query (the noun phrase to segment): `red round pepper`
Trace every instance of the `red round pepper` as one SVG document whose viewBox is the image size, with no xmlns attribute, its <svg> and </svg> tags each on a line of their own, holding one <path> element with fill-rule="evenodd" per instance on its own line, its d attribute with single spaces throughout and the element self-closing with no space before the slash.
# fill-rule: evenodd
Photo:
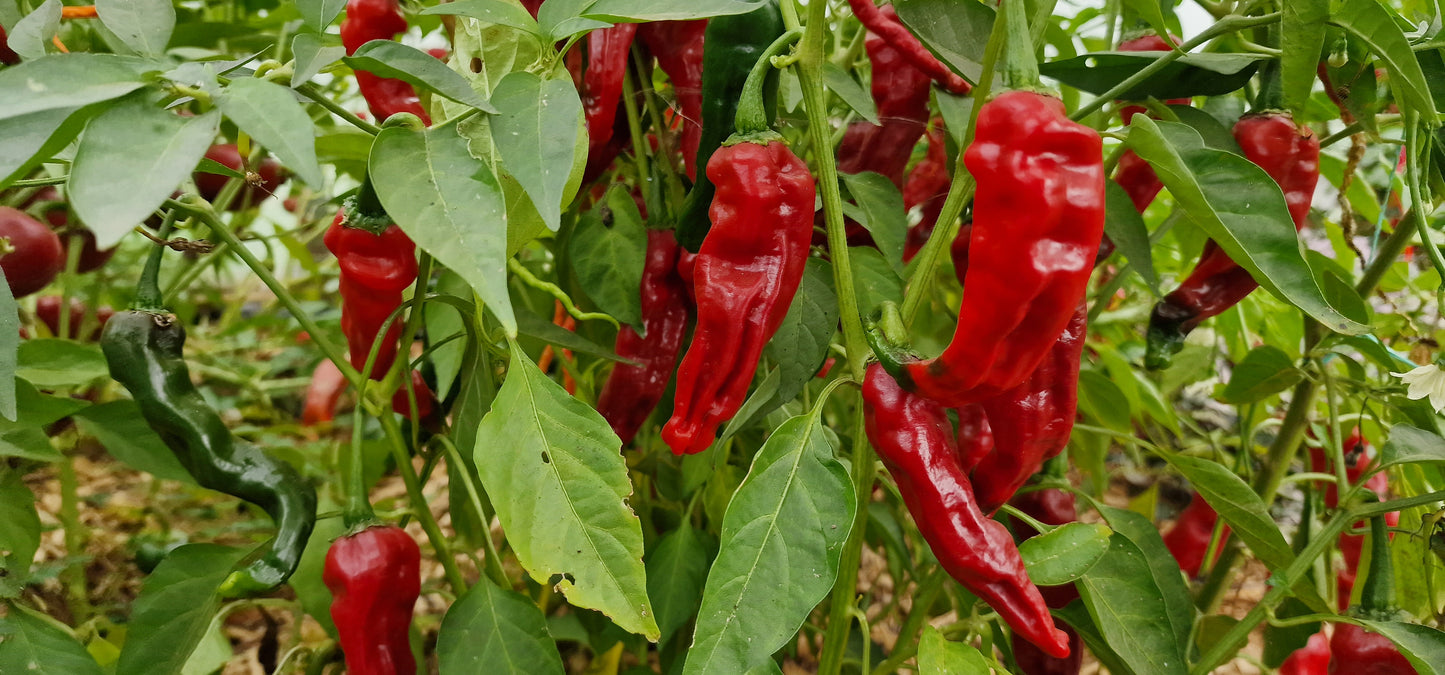
<svg viewBox="0 0 1445 675">
<path fill-rule="evenodd" d="M 420 593 L 420 550 L 414 540 L 400 527 L 376 525 L 334 540 L 327 553 L 322 579 L 333 595 L 331 611 L 349 675 L 392 675 L 416 673 L 416 663 L 410 648 L 409 633 L 415 603 Z"/>
<path fill-rule="evenodd" d="M 75 272 L 83 274 L 96 270 L 105 265 L 114 255 L 118 247 L 113 247 L 100 251 L 93 232 L 78 223 L 71 225 L 68 206 L 55 187 L 44 187 L 29 199 L 22 208 L 33 210 L 39 208 L 39 213 L 60 238 L 62 249 L 67 261 L 73 240 L 78 237 L 81 248 Z"/>
<path fill-rule="evenodd" d="M 248 182 L 238 195 L 228 206 L 228 210 L 239 211 L 254 205 L 271 196 L 289 178 L 280 163 L 273 158 L 265 157 L 254 168 L 254 172 L 247 172 Z M 236 171 L 244 171 L 244 162 L 235 143 L 213 145 L 207 150 L 205 157 Z M 223 175 L 196 171 L 192 176 L 200 195 L 208 201 L 214 201 L 230 178 Z M 254 174 L 256 182 L 251 184 L 250 177 Z"/>
<path fill-rule="evenodd" d="M 397 0 L 347 0 L 346 15 L 340 27 L 340 33 L 347 55 L 351 55 L 364 44 L 373 40 L 393 40 L 394 36 L 407 30 L 407 23 Z M 420 104 L 420 100 L 411 84 L 399 79 L 379 77 L 367 71 L 357 70 L 356 74 L 358 86 L 373 115 L 380 121 L 400 112 L 413 113 L 425 123 L 430 126 L 430 118 Z"/>
<path fill-rule="evenodd" d="M 1332 675 L 1417 675 L 1417 671 L 1403 655 L 1390 639 L 1378 633 L 1372 632 L 1354 624 L 1336 623 L 1329 647 L 1331 661 L 1328 673 Z"/>
<path fill-rule="evenodd" d="M 696 159 L 700 141 L 702 109 L 702 96 L 701 89 L 704 42 L 707 19 L 682 21 L 664 21 L 641 24 L 637 29 L 637 36 L 657 60 L 659 66 L 670 78 L 682 120 L 681 150 L 684 160 L 684 168 L 690 180 L 696 179 Z"/>
<path fill-rule="evenodd" d="M 972 89 L 971 85 L 936 58 L 902 23 L 891 5 L 877 7 L 872 0 L 849 0 L 849 4 L 858 20 L 870 31 L 879 35 L 891 44 L 920 71 L 924 72 L 946 89 L 955 94 L 966 94 Z"/>
<path fill-rule="evenodd" d="M 13 296 L 19 298 L 37 292 L 51 283 L 65 267 L 65 255 L 59 237 L 50 229 L 24 212 L 10 207 L 0 206 L 0 245 L 0 264 Z"/>
<path fill-rule="evenodd" d="M 1327 675 L 1330 663 L 1330 640 L 1324 633 L 1320 632 L 1310 636 L 1306 645 L 1294 651 L 1281 665 L 1278 671 L 1278 675 Z"/>
</svg>

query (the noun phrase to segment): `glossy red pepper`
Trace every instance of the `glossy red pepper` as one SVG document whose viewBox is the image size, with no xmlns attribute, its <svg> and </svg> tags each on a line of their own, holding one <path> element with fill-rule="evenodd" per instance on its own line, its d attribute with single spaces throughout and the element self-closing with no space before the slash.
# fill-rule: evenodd
<svg viewBox="0 0 1445 675">
<path fill-rule="evenodd" d="M 330 359 L 322 359 L 314 370 L 303 398 L 303 408 L 301 422 L 303 426 L 311 426 L 333 421 L 339 401 L 347 386 L 345 378 L 340 369 Z"/>
<path fill-rule="evenodd" d="M 931 79 L 904 57 L 899 49 L 871 30 L 864 41 L 872 68 L 871 93 L 881 122 L 877 125 L 863 120 L 850 125 L 837 152 L 838 172 L 852 174 L 873 170 L 887 177 L 897 186 L 902 187 L 904 170 L 917 142 L 926 130 Z"/>
<path fill-rule="evenodd" d="M 983 405 L 975 403 L 965 405 L 955 409 L 958 419 L 956 438 L 958 444 L 961 468 L 967 473 L 971 472 L 983 458 L 992 452 L 995 444 L 993 433 Z"/>
<path fill-rule="evenodd" d="M 1337 623 L 1330 644 L 1331 661 L 1328 672 L 1332 675 L 1417 675 L 1417 671 L 1388 637 L 1353 624 Z"/>
<path fill-rule="evenodd" d="M 1083 297 L 1103 233 L 1104 191 L 1102 143 L 1096 131 L 1068 120 L 1060 100 L 1030 91 L 1007 91 L 982 106 L 977 122 L 975 139 L 964 154 L 965 165 L 977 182 L 969 256 L 984 263 L 968 265 L 958 325 L 952 341 L 936 359 L 919 360 L 886 341 L 879 330 L 868 331 L 876 354 L 903 387 L 953 407 L 984 400 L 1020 386 L 1048 354 L 1072 318 Z"/>
<path fill-rule="evenodd" d="M 1310 636 L 1307 644 L 1294 652 L 1282 663 L 1278 671 L 1278 675 L 1326 675 L 1329 671 L 1331 655 L 1329 638 L 1322 632 Z"/>
<path fill-rule="evenodd" d="M 347 0 L 346 15 L 340 27 L 340 33 L 347 55 L 351 55 L 364 44 L 373 40 L 392 40 L 398 34 L 407 31 L 407 23 L 397 0 Z M 413 113 L 429 126 L 430 118 L 420 104 L 420 100 L 412 85 L 401 79 L 380 77 L 366 71 L 358 70 L 356 74 L 358 86 L 372 113 L 380 122 L 398 112 Z"/>
<path fill-rule="evenodd" d="M 1202 497 L 1196 494 L 1177 520 L 1173 528 L 1163 536 L 1164 543 L 1183 571 L 1191 577 L 1197 576 L 1200 570 L 1213 535 L 1213 531 L 1218 519 L 1217 513 Z M 1226 525 L 1223 529 L 1213 560 L 1217 560 L 1230 533 L 1230 528 Z"/>
<path fill-rule="evenodd" d="M 20 63 L 20 58 L 18 54 L 8 47 L 7 35 L 4 27 L 0 25 L 0 65 L 14 65 Z"/>
<path fill-rule="evenodd" d="M 1050 656 L 1015 633 L 1011 638 L 1012 653 L 1021 675 L 1076 675 L 1081 671 L 1083 653 L 1081 638 L 1072 627 L 1065 625 L 1061 628 L 1068 634 L 1070 654 L 1062 659 Z M 1063 525 L 1077 520 L 1075 497 L 1071 492 L 1055 488 L 1049 488 L 1016 495 L 1010 500 L 1011 504 L 1030 517 L 1049 525 Z M 1039 587 L 1048 607 L 1059 610 L 1080 596 L 1077 589 L 1072 583 L 1059 586 Z M 1016 538 L 1021 542 L 1038 534 L 1031 527 L 1014 519 Z"/>
<path fill-rule="evenodd" d="M 707 164 L 707 176 L 717 188 L 709 212 L 712 225 L 693 263 L 697 319 L 693 339 L 679 367 L 673 416 L 663 428 L 663 438 L 676 454 L 701 452 L 711 444 L 718 426 L 732 417 L 743 404 L 764 346 L 778 329 L 799 286 L 808 255 L 812 233 L 815 185 L 807 166 L 778 139 L 765 143 L 741 142 L 719 148 Z"/>
<path fill-rule="evenodd" d="M 1060 659 L 1070 655 L 1069 635 L 1057 628 L 1038 589 L 1030 580 L 1011 536 L 1003 525 L 985 516 L 975 501 L 971 483 L 960 466 L 953 432 L 943 407 L 934 402 L 903 390 L 879 364 L 873 363 L 867 370 L 862 391 L 867 436 L 894 480 L 923 537 L 949 575 L 996 610 L 1016 634 L 1041 648 L 1048 655 Z"/>
<path fill-rule="evenodd" d="M 606 28 L 594 30 L 587 35 L 587 61 L 581 94 L 590 146 L 594 148 L 605 146 L 612 136 L 629 60 L 630 48 L 637 30 L 637 24 L 622 23 Z"/>
<path fill-rule="evenodd" d="M 247 172 L 247 184 L 228 206 L 228 210 L 239 211 L 250 207 L 271 196 L 287 180 L 288 176 L 279 162 L 266 156 Z M 209 201 L 214 201 L 230 178 L 224 175 L 197 171 L 192 176 L 201 197 Z M 212 145 L 204 156 L 236 171 L 243 171 L 243 160 L 236 145 L 228 143 Z"/>
<path fill-rule="evenodd" d="M 420 550 L 414 540 L 400 527 L 376 525 L 342 537 L 334 541 L 327 552 L 322 579 L 333 595 L 331 613 L 346 662 L 346 672 L 351 675 L 394 675 L 415 673 L 417 668 L 410 646 L 409 633 L 415 603 L 420 593 Z"/>
<path fill-rule="evenodd" d="M 0 206 L 0 264 L 13 296 L 19 298 L 37 292 L 51 283 L 65 267 L 65 255 L 59 237 L 48 227 L 22 211 L 10 207 Z"/>
<path fill-rule="evenodd" d="M 1259 286 L 1248 272 L 1233 262 L 1223 250 L 1211 240 L 1206 244 L 1196 267 L 1177 289 L 1167 295 L 1155 305 L 1149 323 L 1146 365 L 1152 370 L 1167 367 L 1172 355 L 1181 349 L 1185 337 L 1201 322 L 1231 308 Z M 1319 140 L 1309 127 L 1296 124 L 1288 112 L 1244 115 L 1234 126 L 1233 134 L 1245 157 L 1259 166 L 1281 187 L 1296 231 L 1304 226 L 1319 175 Z"/>
<path fill-rule="evenodd" d="M 684 168 L 690 180 L 696 180 L 696 159 L 700 142 L 702 109 L 702 73 L 706 19 L 682 21 L 664 21 L 641 24 L 637 29 L 637 36 L 657 60 L 659 66 L 670 79 L 682 120 L 681 149 L 684 160 Z"/>
<path fill-rule="evenodd" d="M 645 333 L 641 335 L 627 325 L 619 331 L 614 350 L 618 355 L 640 365 L 617 364 L 610 374 L 599 395 L 596 408 L 624 443 L 630 442 L 663 396 L 680 353 L 688 319 L 687 292 L 677 271 L 677 260 L 680 249 L 671 230 L 649 230 L 647 255 L 641 285 L 641 309 Z"/>
<path fill-rule="evenodd" d="M 909 172 L 903 186 L 904 208 L 911 212 L 916 206 L 920 212 L 920 220 L 908 230 L 905 240 L 903 261 L 908 262 L 913 258 L 930 237 L 939 217 L 952 180 L 948 163 L 943 129 L 941 124 L 928 133 L 928 147 L 926 156 L 916 164 Z"/>
<path fill-rule="evenodd" d="M 36 300 L 35 312 L 36 318 L 46 325 L 52 336 L 78 340 L 84 323 L 87 306 L 80 301 L 72 299 L 69 305 L 67 335 L 61 335 L 61 316 L 62 298 L 58 296 L 42 296 Z M 115 313 L 110 307 L 100 307 L 96 312 L 90 330 L 85 333 L 87 341 L 98 340 L 104 326 Z"/>
<path fill-rule="evenodd" d="M 902 23 L 891 4 L 880 8 L 871 0 L 849 0 L 849 4 L 860 23 L 870 31 L 879 35 L 891 44 L 919 70 L 925 73 L 944 88 L 955 94 L 967 94 L 971 89 L 971 85 L 936 58 Z"/>
</svg>

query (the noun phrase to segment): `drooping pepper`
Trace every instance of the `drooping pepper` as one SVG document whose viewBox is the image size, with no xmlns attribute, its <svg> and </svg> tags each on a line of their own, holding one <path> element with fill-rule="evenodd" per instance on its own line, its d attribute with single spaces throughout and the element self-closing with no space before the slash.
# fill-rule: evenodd
<svg viewBox="0 0 1445 675">
<path fill-rule="evenodd" d="M 955 94 L 967 94 L 971 89 L 971 85 L 941 62 L 901 23 L 891 5 L 881 8 L 875 5 L 872 0 L 849 0 L 849 4 L 858 20 L 871 32 L 877 34 L 890 43 L 919 70 L 931 77 L 947 90 Z"/>
<path fill-rule="evenodd" d="M 977 183 L 969 254 L 977 263 L 968 266 L 958 324 L 953 340 L 937 358 L 923 361 L 887 341 L 877 329 L 867 334 L 881 362 L 906 388 L 953 407 L 981 401 L 1020 386 L 1046 356 L 1073 317 L 1083 297 L 1103 231 L 1104 199 L 1102 143 L 1096 131 L 1068 120 L 1060 100 L 1030 91 L 1009 91 L 986 103 L 979 112 L 975 139 L 964 154 L 965 164 Z"/>
<path fill-rule="evenodd" d="M 901 50 L 871 30 L 864 41 L 872 70 L 870 90 L 881 122 L 876 125 L 863 120 L 850 124 L 837 153 L 838 172 L 850 174 L 872 171 L 882 174 L 901 188 L 905 168 L 915 145 L 926 130 L 931 79 L 903 56 Z M 896 21 L 891 5 L 879 10 Z"/>
<path fill-rule="evenodd" d="M 927 134 L 928 142 L 927 154 L 909 172 L 903 186 L 904 209 L 911 212 L 917 206 L 920 210 L 920 220 L 907 231 L 904 247 L 904 262 L 908 262 L 920 251 L 931 235 L 939 217 L 952 180 L 947 159 L 943 128 L 941 124 Z"/>
<path fill-rule="evenodd" d="M 637 30 L 637 36 L 657 60 L 659 66 L 669 78 L 679 107 L 682 120 L 681 149 L 684 161 L 684 169 L 689 179 L 695 181 L 697 176 L 697 157 L 702 129 L 701 123 L 703 102 L 702 95 L 703 65 L 707 19 L 680 21 L 663 21 L 641 24 Z"/>
<path fill-rule="evenodd" d="M 347 55 L 351 55 L 364 44 L 373 40 L 393 40 L 394 36 L 407 30 L 407 23 L 397 0 L 347 0 L 346 15 L 340 27 L 340 33 Z M 420 104 L 420 100 L 411 84 L 399 79 L 381 77 L 359 69 L 356 73 L 358 86 L 372 113 L 379 122 L 398 112 L 412 113 L 430 126 L 430 118 Z"/>
<path fill-rule="evenodd" d="M 330 359 L 322 359 L 314 371 L 303 398 L 303 408 L 301 422 L 303 426 L 313 426 L 334 420 L 338 403 L 347 386 L 347 382 L 341 370 Z"/>
<path fill-rule="evenodd" d="M 621 23 L 607 28 L 594 30 L 587 35 L 587 61 L 581 93 L 590 148 L 603 147 L 611 138 L 627 70 L 631 45 L 637 30 L 637 24 Z"/>
<path fill-rule="evenodd" d="M 641 310 L 644 328 L 642 336 L 626 325 L 620 330 L 615 343 L 615 353 L 640 365 L 618 364 L 610 374 L 599 395 L 597 409 L 624 443 L 630 442 L 662 397 L 677 361 L 686 330 L 688 316 L 687 293 L 677 269 L 678 246 L 671 230 L 649 230 L 647 254 L 641 285 Z"/>
<path fill-rule="evenodd" d="M 1310 636 L 1306 645 L 1294 651 L 1281 665 L 1278 671 L 1278 675 L 1328 675 L 1331 655 L 1330 648 L 1330 640 L 1324 633 L 1320 632 Z"/>
<path fill-rule="evenodd" d="M 673 415 L 663 428 L 662 436 L 676 454 L 701 452 L 711 444 L 718 426 L 736 413 L 744 401 L 764 346 L 778 329 L 801 282 L 811 243 L 815 185 L 807 165 L 786 146 L 780 135 L 773 131 L 763 103 L 764 80 L 772 73 L 766 58 L 789 42 L 783 38 L 765 50 L 749 78 L 738 109 L 735 134 L 710 158 L 706 174 L 716 190 L 709 213 L 713 225 L 692 263 L 698 316 L 692 342 L 679 366 Z"/>
<path fill-rule="evenodd" d="M 225 597 L 264 594 L 286 581 L 295 570 L 313 527 L 316 514 L 316 496 L 313 487 L 290 465 L 235 437 L 193 384 L 183 354 L 186 332 L 175 316 L 163 309 L 157 281 L 163 247 L 157 247 L 148 259 L 132 310 L 117 314 L 106 323 L 100 343 L 112 377 L 130 392 L 145 420 L 199 485 L 254 503 L 272 517 L 277 530 L 268 550 L 244 567 L 232 572 L 218 589 Z"/>
<path fill-rule="evenodd" d="M 420 593 L 420 550 L 414 540 L 401 527 L 377 524 L 334 540 L 327 553 L 322 579 L 333 595 L 331 613 L 346 662 L 346 671 L 352 675 L 389 675 L 415 673 L 417 668 L 409 643 L 409 632 L 415 603 Z"/>
<path fill-rule="evenodd" d="M 1062 659 L 1050 656 L 1016 633 L 1011 638 L 1012 653 L 1021 673 L 1025 675 L 1077 675 L 1082 667 L 1082 639 L 1072 627 L 1065 625 L 1061 628 L 1068 634 L 1070 654 Z M 1010 500 L 1011 504 L 1030 517 L 1049 525 L 1063 525 L 1077 520 L 1075 497 L 1071 492 L 1055 488 L 1047 488 L 1016 495 Z M 1063 608 L 1080 596 L 1077 589 L 1072 583 L 1059 586 L 1040 587 L 1040 591 L 1048 607 L 1055 609 Z M 1019 542 L 1037 535 L 1032 528 L 1015 519 L 1014 531 Z"/>
<path fill-rule="evenodd" d="M 1332 660 L 1329 673 L 1341 675 L 1414 675 L 1418 672 L 1388 637 L 1353 624 L 1336 623 L 1330 649 Z M 1401 620 L 1403 613 L 1397 609 L 1387 525 L 1383 515 L 1371 518 L 1370 531 L 1372 557 L 1368 577 L 1363 588 L 1359 606 L 1351 608 L 1351 614 L 1359 618 L 1381 621 Z"/>
<path fill-rule="evenodd" d="M 1340 609 L 1348 607 L 1356 579 L 1365 535 L 1341 532 L 1338 543 L 1344 567 L 1336 575 L 1338 602 Z M 1369 445 L 1364 440 L 1357 427 L 1342 443 L 1342 450 L 1347 464 L 1346 475 L 1351 484 L 1357 482 L 1373 466 L 1373 458 L 1368 455 Z M 1373 474 L 1364 485 L 1383 499 L 1388 495 L 1388 475 L 1383 472 Z M 1331 472 L 1330 467 L 1323 448 L 1309 447 L 1311 470 L 1317 472 Z M 1329 508 L 1336 508 L 1338 504 L 1338 487 L 1333 483 L 1327 483 L 1324 492 L 1324 503 Z M 1391 512 L 1384 516 L 1387 525 L 1394 528 L 1399 522 L 1399 512 Z M 1354 524 L 1354 528 L 1365 526 L 1362 520 Z"/>
<path fill-rule="evenodd" d="M 688 251 L 697 252 L 712 225 L 710 211 L 715 189 L 706 171 L 712 156 L 733 132 L 739 101 L 749 73 L 761 54 L 786 30 L 777 0 L 765 0 L 756 9 L 744 14 L 715 17 L 709 20 L 704 39 L 701 129 L 695 163 L 695 182 L 678 214 L 676 230 L 678 242 Z M 778 78 L 776 72 L 769 72 L 763 84 L 762 98 L 767 119 L 773 119 Z"/>
<path fill-rule="evenodd" d="M 1163 535 L 1163 541 L 1183 571 L 1191 577 L 1197 576 L 1200 570 L 1213 535 L 1213 531 L 1218 520 L 1217 513 L 1202 497 L 1196 494 L 1177 520 L 1173 528 Z M 1230 533 L 1229 527 L 1225 524 L 1213 559 L 1217 560 Z"/>
<path fill-rule="evenodd" d="M 1180 349 L 1186 336 L 1203 321 L 1230 309 L 1259 285 L 1249 273 L 1235 263 L 1217 244 L 1209 240 L 1196 267 L 1177 289 L 1168 294 L 1154 306 L 1150 319 L 1145 364 L 1150 369 L 1164 369 Z M 1287 111 L 1247 114 L 1234 125 L 1233 134 L 1245 157 L 1263 169 L 1283 190 L 1290 216 L 1297 231 L 1304 226 L 1319 175 L 1319 140 L 1309 127 L 1297 124 Z"/>
<path fill-rule="evenodd" d="M 943 407 L 923 397 L 905 391 L 878 363 L 869 365 L 862 390 L 867 437 L 892 476 L 907 507 L 925 540 L 950 576 L 994 608 L 1014 632 L 1057 659 L 1070 655 L 1069 636 L 1055 625 L 1041 592 L 1030 580 L 1012 538 L 1005 526 L 983 515 L 975 501 L 971 483 L 960 466 L 953 432 Z"/>
<path fill-rule="evenodd" d="M 66 259 L 59 237 L 45 225 L 20 210 L 0 205 L 0 241 L 6 245 L 0 248 L 0 268 L 4 273 L 13 297 L 17 298 L 32 294 L 44 288 L 54 280 L 64 268 Z"/>
</svg>

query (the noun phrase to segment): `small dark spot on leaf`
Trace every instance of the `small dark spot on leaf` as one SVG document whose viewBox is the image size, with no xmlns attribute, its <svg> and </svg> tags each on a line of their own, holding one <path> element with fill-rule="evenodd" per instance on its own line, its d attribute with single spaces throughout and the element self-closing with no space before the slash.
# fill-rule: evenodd
<svg viewBox="0 0 1445 675">
<path fill-rule="evenodd" d="M 548 452 L 544 451 L 541 453 L 542 457 L 542 461 L 545 463 L 550 464 L 550 458 Z"/>
<path fill-rule="evenodd" d="M 474 73 L 482 73 L 483 62 L 480 57 L 473 57 L 469 64 L 469 69 Z"/>
</svg>

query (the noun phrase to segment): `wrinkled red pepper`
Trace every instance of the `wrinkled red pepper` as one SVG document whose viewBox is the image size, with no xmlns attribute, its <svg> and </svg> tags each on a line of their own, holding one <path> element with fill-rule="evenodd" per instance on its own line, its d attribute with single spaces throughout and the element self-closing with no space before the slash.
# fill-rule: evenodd
<svg viewBox="0 0 1445 675">
<path fill-rule="evenodd" d="M 1022 675 L 1077 675 L 1081 670 L 1083 653 L 1081 638 L 1072 627 L 1065 625 L 1061 628 L 1068 634 L 1070 654 L 1062 659 L 1050 656 L 1015 633 L 1011 638 L 1012 653 Z M 1010 500 L 1011 504 L 1030 517 L 1049 525 L 1063 525 L 1077 520 L 1075 497 L 1071 492 L 1055 488 L 1047 488 L 1016 495 Z M 1058 610 L 1080 597 L 1077 589 L 1072 583 L 1059 586 L 1039 587 L 1048 607 Z M 1018 520 L 1014 520 L 1014 530 L 1020 543 L 1038 534 L 1032 528 Z"/>
<path fill-rule="evenodd" d="M 870 31 L 879 35 L 891 44 L 919 70 L 925 73 L 947 90 L 955 94 L 968 94 L 971 90 L 971 85 L 936 58 L 902 23 L 891 4 L 880 8 L 871 0 L 849 0 L 849 4 L 860 23 Z"/>
<path fill-rule="evenodd" d="M 956 438 L 959 448 L 960 464 L 965 473 L 971 473 L 981 460 L 993 451 L 995 444 L 993 433 L 983 405 L 976 403 L 965 405 L 955 409 L 958 419 Z"/>
<path fill-rule="evenodd" d="M 671 81 L 682 119 L 681 150 L 684 160 L 684 168 L 690 180 L 696 180 L 696 159 L 701 135 L 702 95 L 701 88 L 704 42 L 707 19 L 682 21 L 664 21 L 641 24 L 637 30 L 637 36 L 657 60 L 659 66 Z"/>
<path fill-rule="evenodd" d="M 624 443 L 630 442 L 664 394 L 680 352 L 688 321 L 687 293 L 677 269 L 679 246 L 670 230 L 649 230 L 647 255 L 641 284 L 641 306 L 644 328 L 643 336 L 627 325 L 620 330 L 615 345 L 615 352 L 621 357 L 638 362 L 637 366 L 618 364 L 609 376 L 599 395 L 596 408 Z"/>
<path fill-rule="evenodd" d="M 903 186 L 904 209 L 911 212 L 917 206 L 920 211 L 920 220 L 908 230 L 905 240 L 903 260 L 909 262 L 926 243 L 936 225 L 952 180 L 949 170 L 943 129 L 941 124 L 927 134 L 928 140 L 927 154 L 909 172 Z"/>
<path fill-rule="evenodd" d="M 407 23 L 397 0 L 347 0 L 346 15 L 340 27 L 340 33 L 347 56 L 352 55 L 364 44 L 373 40 L 392 40 L 398 34 L 407 31 Z M 430 125 L 430 118 L 420 104 L 420 100 L 412 85 L 401 79 L 379 77 L 367 71 L 357 70 L 356 75 L 358 86 L 372 113 L 380 122 L 398 112 L 413 113 L 426 124 Z"/>
<path fill-rule="evenodd" d="M 322 579 L 333 595 L 331 613 L 346 662 L 346 672 L 352 675 L 391 675 L 415 673 L 417 668 L 410 646 L 409 633 L 415 603 L 420 593 L 420 550 L 414 540 L 400 527 L 376 525 L 335 540 L 327 552 Z"/>
<path fill-rule="evenodd" d="M 840 173 L 854 174 L 865 171 L 879 172 L 901 188 L 905 168 L 915 145 L 926 129 L 931 79 L 903 56 L 899 49 L 871 30 L 864 42 L 872 68 L 871 91 L 880 122 L 876 125 L 866 121 L 855 122 L 848 127 L 837 153 L 837 166 Z"/>
<path fill-rule="evenodd" d="M 1041 592 L 1030 580 L 1011 536 L 1002 524 L 985 516 L 975 501 L 973 487 L 961 467 L 953 432 L 943 406 L 906 391 L 876 362 L 868 367 L 863 386 L 865 424 L 868 438 L 896 482 L 901 496 L 925 540 L 950 576 L 994 608 L 1017 634 L 1055 658 L 1064 658 L 1070 654 L 1069 636 L 1055 625 Z"/>
<path fill-rule="evenodd" d="M 581 93 L 590 148 L 602 148 L 611 140 L 628 65 L 631 45 L 637 30 L 637 24 L 622 23 L 606 28 L 594 30 L 587 35 L 587 61 Z"/>
<path fill-rule="evenodd" d="M 1217 512 L 1197 493 L 1177 520 L 1173 528 L 1163 536 L 1164 543 L 1183 571 L 1191 577 L 1197 576 L 1200 570 L 1213 535 L 1213 531 L 1218 519 Z M 1212 561 L 1217 560 L 1230 533 L 1230 528 L 1225 524 Z"/>
</svg>

